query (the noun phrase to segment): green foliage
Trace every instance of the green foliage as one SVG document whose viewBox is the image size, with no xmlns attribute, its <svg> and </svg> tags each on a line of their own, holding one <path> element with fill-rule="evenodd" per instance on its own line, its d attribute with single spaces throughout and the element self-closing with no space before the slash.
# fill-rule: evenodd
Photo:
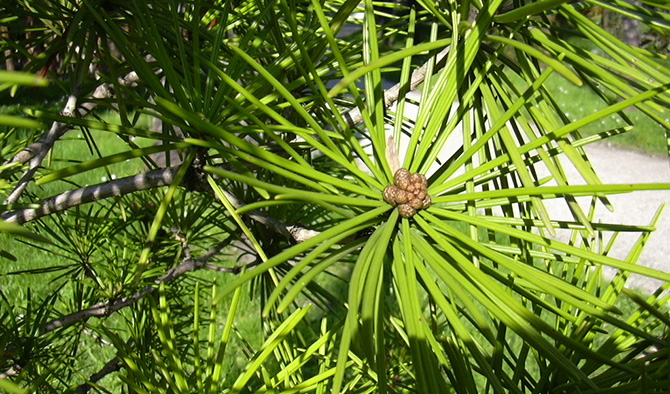
<svg viewBox="0 0 670 394">
<path fill-rule="evenodd" d="M 3 295 L 0 304 L 0 366 L 5 376 L 30 392 L 306 392 L 455 393 L 662 392 L 670 385 L 668 283 L 653 294 L 641 296 L 623 287 L 632 273 L 668 282 L 670 275 L 636 263 L 663 209 L 648 226 L 596 222 L 595 209 L 611 208 L 608 195 L 637 191 L 670 189 L 670 184 L 604 185 L 590 164 L 582 146 L 631 130 L 631 106 L 667 132 L 670 73 L 661 55 L 624 44 L 584 15 L 601 1 L 574 4 L 554 0 L 507 2 L 502 0 L 450 2 L 290 1 L 243 3 L 228 1 L 20 1 L 2 7 L 2 52 L 25 72 L 46 75 L 67 99 L 63 112 L 25 107 L 32 119 L 4 123 L 9 148 L 4 149 L 2 217 L 13 232 L 28 221 L 32 240 L 48 240 L 52 245 L 30 244 L 59 257 L 52 262 L 3 271 L 3 284 L 26 273 L 50 283 L 33 283 L 36 293 Z M 383 198 L 400 167 L 427 177 L 429 203 L 408 215 Z M 552 87 L 558 77 L 567 86 L 589 86 L 604 104 L 581 117 L 568 112 Z M 618 2 L 609 9 L 667 33 L 670 19 L 665 9 Z M 624 260 L 608 255 L 620 232 L 640 235 Z M 547 206 L 557 202 L 573 218 L 558 221 Z M 582 179 L 567 179 L 563 167 L 568 162 L 577 169 Z M 611 283 L 602 279 L 605 266 L 620 270 Z M 0 82 L 23 83 L 18 74 L 1 73 Z M 25 126 L 40 127 L 41 139 L 20 133 Z M 616 116 L 623 125 L 597 126 Z M 574 37 L 589 43 L 588 49 L 574 44 Z M 633 301 L 640 309 L 621 308 Z M 420 100 L 410 98 L 419 88 Z"/>
</svg>

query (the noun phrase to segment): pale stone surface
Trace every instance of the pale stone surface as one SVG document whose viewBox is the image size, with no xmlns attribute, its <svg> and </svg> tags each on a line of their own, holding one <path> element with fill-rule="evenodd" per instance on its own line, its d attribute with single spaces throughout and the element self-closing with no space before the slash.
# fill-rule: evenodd
<svg viewBox="0 0 670 394">
<path fill-rule="evenodd" d="M 670 190 L 660 190 L 629 193 L 610 196 L 609 199 L 614 207 L 614 212 L 610 212 L 602 204 L 598 204 L 596 211 L 596 222 L 640 225 L 649 225 L 659 207 L 663 204 L 667 206 L 656 226 L 657 230 L 652 234 L 637 263 L 670 273 L 670 208 Z M 605 142 L 586 146 L 585 150 L 594 169 L 604 184 L 649 183 L 670 183 L 670 162 L 667 157 L 652 156 L 637 152 L 616 148 Z M 621 233 L 609 256 L 624 260 L 638 238 L 639 233 Z M 634 274 L 627 286 L 647 292 L 654 292 L 663 282 Z M 571 219 L 564 203 L 547 205 L 553 219 Z M 565 159 L 561 159 L 571 184 L 584 184 L 576 169 Z M 608 267 L 605 271 L 606 278 L 611 279 L 617 271 Z M 587 213 L 589 199 L 579 199 L 580 204 Z M 606 243 L 612 234 L 608 234 L 603 242 Z"/>
</svg>

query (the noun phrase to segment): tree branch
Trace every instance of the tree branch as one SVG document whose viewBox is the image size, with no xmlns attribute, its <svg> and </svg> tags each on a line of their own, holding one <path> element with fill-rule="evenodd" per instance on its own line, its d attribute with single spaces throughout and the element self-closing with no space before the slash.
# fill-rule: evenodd
<svg viewBox="0 0 670 394">
<path fill-rule="evenodd" d="M 70 125 L 59 122 L 54 122 L 48 132 L 42 136 L 39 140 L 20 152 L 11 160 L 4 164 L 13 164 L 18 163 L 23 164 L 30 161 L 29 168 L 24 174 L 14 190 L 5 200 L 4 204 L 8 205 L 16 203 L 27 186 L 34 176 L 47 154 L 51 149 L 56 141 L 72 128 Z M 76 90 L 68 99 L 61 115 L 72 117 L 76 115 L 82 117 L 92 111 L 98 105 L 94 102 L 88 102 L 82 105 L 82 109 L 76 109 L 78 99 Z M 104 99 L 112 96 L 111 89 L 111 84 L 105 83 L 99 85 L 93 93 L 92 98 L 97 99 Z M 131 72 L 123 78 L 119 80 L 120 84 L 126 86 L 132 86 L 138 81 L 138 77 L 135 72 Z"/>
<path fill-rule="evenodd" d="M 408 91 L 414 90 L 421 83 L 425 80 L 426 74 L 428 67 L 428 61 L 419 68 L 414 71 L 411 77 Z M 389 107 L 398 100 L 402 87 L 400 82 L 384 92 L 384 100 L 385 108 Z M 353 127 L 363 121 L 362 114 L 360 108 L 356 107 L 346 112 L 343 116 L 349 126 Z M 436 55 L 435 71 L 442 68 L 446 62 L 446 57 L 450 49 L 449 45 Z"/>
<path fill-rule="evenodd" d="M 103 378 L 109 374 L 115 372 L 119 370 L 124 366 L 121 361 L 117 356 L 109 361 L 97 372 L 90 377 L 86 383 L 80 385 L 75 389 L 74 394 L 86 394 L 92 389 L 91 383 L 96 383 Z"/>
<path fill-rule="evenodd" d="M 8 222 L 22 224 L 58 212 L 87 203 L 98 201 L 111 197 L 116 197 L 139 191 L 170 185 L 173 181 L 179 167 L 175 166 L 164 169 L 157 169 L 133 176 L 123 178 L 66 192 L 38 203 L 41 207 L 3 213 L 1 217 Z"/>
<path fill-rule="evenodd" d="M 3 373 L 0 373 L 0 380 L 6 379 L 11 377 L 16 376 L 20 373 L 20 371 L 19 367 L 15 365 L 16 366 L 13 366 L 8 370 Z"/>
<path fill-rule="evenodd" d="M 81 321 L 87 320 L 93 317 L 100 318 L 108 316 L 132 304 L 155 291 L 161 283 L 168 283 L 189 272 L 204 268 L 209 268 L 213 266 L 206 261 L 221 251 L 221 245 L 213 248 L 201 257 L 196 259 L 186 259 L 176 267 L 172 268 L 164 275 L 156 279 L 153 285 L 148 286 L 130 296 L 115 300 L 110 300 L 99 303 L 89 308 L 69 314 L 48 323 L 43 327 L 42 332 L 47 333 L 57 329 L 67 327 Z M 235 268 L 225 272 L 238 273 L 242 268 Z"/>
<path fill-rule="evenodd" d="M 299 243 L 318 235 L 320 232 L 312 230 L 299 226 L 289 226 L 278 220 L 262 214 L 257 211 L 246 211 L 244 214 L 248 216 L 252 219 L 276 232 L 285 236 L 286 238 L 291 239 Z M 236 197 L 224 190 L 223 192 L 232 205 L 238 210 L 244 207 L 246 205 L 239 201 Z"/>
<path fill-rule="evenodd" d="M 178 167 L 154 170 L 141 174 L 67 192 L 43 201 L 40 208 L 2 213 L 1 217 L 6 221 L 21 224 L 61 211 L 77 206 L 111 197 L 120 196 L 134 192 L 168 185 L 172 183 Z M 9 163 L 23 163 L 31 159 L 31 167 L 12 194 L 6 199 L 5 204 L 14 203 L 21 194 L 55 141 L 66 131 L 68 126 L 55 121 L 50 131 L 37 142 L 15 156 Z M 302 242 L 319 234 L 318 232 L 298 226 L 288 226 L 282 222 L 254 211 L 248 211 L 247 215 L 254 220 L 287 237 Z M 412 73 L 409 90 L 413 90 L 425 80 L 428 64 L 426 63 Z M 398 83 L 384 93 L 386 108 L 399 99 L 402 86 Z M 362 121 L 362 115 L 359 108 L 355 108 L 343 114 L 348 124 L 354 126 Z M 443 67 L 450 47 L 447 47 L 436 55 L 436 69 Z M 101 84 L 92 97 L 99 98 L 109 97 L 111 94 L 106 84 Z M 76 98 L 73 94 L 68 101 L 63 113 L 69 116 L 73 116 Z M 124 85 L 132 85 L 138 81 L 137 73 L 131 72 L 119 82 Z M 226 192 L 227 197 L 237 209 L 245 206 L 233 196 Z M 89 111 L 95 107 L 95 103 L 88 103 L 83 106 Z"/>
<path fill-rule="evenodd" d="M 50 130 L 37 142 L 31 145 L 19 153 L 11 160 L 5 164 L 25 163 L 30 161 L 30 168 L 24 175 L 13 192 L 7 198 L 3 204 L 8 205 L 16 203 L 41 164 L 45 156 L 51 149 L 56 141 L 72 127 L 61 122 L 54 122 Z M 95 108 L 97 104 L 93 102 L 85 103 L 80 110 L 75 110 L 77 101 L 76 95 L 72 94 L 68 99 L 62 112 L 64 116 L 74 117 L 75 115 L 84 116 Z M 427 62 L 413 72 L 410 80 L 409 91 L 413 90 L 425 80 L 428 64 Z M 391 106 L 399 97 L 402 87 L 400 82 L 384 92 L 385 107 Z M 359 108 L 354 108 L 343 115 L 349 126 L 354 126 L 362 121 L 362 114 Z M 92 97 L 98 99 L 112 97 L 111 85 L 103 83 L 97 87 Z M 134 86 L 139 79 L 135 72 L 131 72 L 118 81 L 122 86 Z M 443 66 L 450 47 L 446 47 L 436 55 L 436 70 Z"/>
<path fill-rule="evenodd" d="M 106 182 L 63 193 L 37 203 L 40 207 L 7 212 L 0 215 L 6 222 L 21 224 L 74 207 L 112 197 L 117 197 L 139 191 L 171 185 L 180 166 L 154 170 L 140 174 Z M 298 242 L 302 242 L 319 234 L 319 232 L 299 226 L 289 226 L 278 220 L 265 215 L 257 211 L 246 211 L 246 215 L 274 231 Z M 224 191 L 231 204 L 237 209 L 243 208 L 245 204 L 241 203 L 236 197 L 229 193 Z"/>
</svg>

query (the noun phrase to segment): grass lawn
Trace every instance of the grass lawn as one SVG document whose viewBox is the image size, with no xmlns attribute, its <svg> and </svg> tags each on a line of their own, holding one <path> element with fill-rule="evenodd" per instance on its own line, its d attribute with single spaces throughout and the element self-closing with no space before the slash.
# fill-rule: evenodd
<svg viewBox="0 0 670 394">
<path fill-rule="evenodd" d="M 607 141 L 622 148 L 636 150 L 652 154 L 663 154 L 667 152 L 666 135 L 668 131 L 637 108 L 629 108 L 623 114 L 629 118 L 634 126 L 630 131 L 610 137 Z M 547 80 L 547 86 L 557 100 L 560 107 L 571 121 L 580 119 L 609 105 L 588 86 L 578 87 L 555 73 Z M 626 126 L 624 119 L 618 115 L 611 116 L 591 124 L 580 130 L 585 135 L 592 135 L 605 130 Z M 670 123 L 670 114 L 666 109 L 665 122 Z"/>
<path fill-rule="evenodd" d="M 38 269 L 68 264 L 67 260 L 56 254 L 37 249 L 7 235 L 0 233 L 0 250 L 6 250 L 18 259 L 14 261 L 3 261 L 3 266 L 0 270 L 0 288 L 12 299 L 24 299 L 27 287 L 32 287 L 33 291 L 42 295 L 41 288 L 46 291 L 56 285 L 50 281 L 57 273 L 50 273 L 37 276 L 25 274 L 7 277 L 3 273 L 33 269 Z M 50 168 L 59 168 L 109 155 L 127 150 L 127 144 L 117 136 L 111 133 L 94 130 L 86 130 L 76 129 L 70 131 L 56 143 L 54 150 L 44 159 Z M 96 184 L 111 179 L 135 174 L 142 169 L 143 165 L 139 158 L 128 161 L 100 168 L 67 178 L 69 183 L 59 182 L 53 182 L 38 186 L 31 183 L 26 190 L 41 199 L 53 196 L 76 187 L 81 187 Z M 153 141 L 143 140 L 134 141 L 142 146 L 150 145 Z M 103 119 L 112 122 L 112 115 L 103 115 Z M 49 172 L 39 172 L 38 177 L 43 175 Z M 38 245 L 50 249 L 47 245 Z"/>
<path fill-rule="evenodd" d="M 68 282 L 69 271 L 80 266 L 76 255 L 49 245 L 39 244 L 31 245 L 7 234 L 0 234 L 0 249 L 8 252 L 17 259 L 11 260 L 0 256 L 0 291 L 11 304 L 0 303 L 0 317 L 5 313 L 5 307 L 11 308 L 17 314 L 26 313 L 29 298 L 36 302 L 58 290 L 60 295 L 56 303 L 56 310 L 69 310 L 73 309 L 72 300 L 77 300 L 76 291 Z M 44 160 L 49 169 L 38 172 L 37 180 L 53 170 L 66 167 L 129 150 L 128 144 L 116 134 L 89 128 L 77 128 L 68 132 L 57 141 L 53 150 Z M 262 342 L 260 310 L 260 302 L 244 296 L 236 322 L 236 331 L 231 340 L 225 365 L 227 372 L 233 379 L 248 362 L 244 354 L 248 354 Z M 39 199 L 44 199 L 75 188 L 102 183 L 108 180 L 133 175 L 146 170 L 146 166 L 141 159 L 136 158 L 109 165 L 42 185 L 31 184 L 26 191 Z M 87 377 L 99 370 L 117 352 L 109 346 L 98 342 L 89 334 L 81 336 L 84 343 L 88 343 L 87 353 L 77 355 L 77 369 L 74 376 Z M 16 101 L 16 105 L 0 106 L 0 113 L 20 114 L 20 104 L 58 113 L 61 103 L 57 100 L 43 102 L 23 97 Z M 235 279 L 234 275 L 203 270 L 191 275 L 198 280 L 223 286 Z M 118 333 L 128 333 L 128 328 L 124 326 L 123 311 L 104 320 L 107 328 L 111 327 Z M 225 320 L 229 301 L 224 299 L 220 306 L 216 325 L 221 326 Z M 114 124 L 120 124 L 118 117 L 112 113 L 101 112 L 98 120 Z M 203 286 L 202 293 L 206 298 L 201 301 L 205 306 L 201 312 L 203 320 L 210 316 L 207 311 L 209 287 Z M 144 115 L 133 127 L 146 130 L 150 129 L 150 119 Z M 134 138 L 133 143 L 140 147 L 151 146 L 156 140 L 142 138 Z M 201 337 L 206 339 L 208 326 L 203 324 Z M 91 205 L 86 205 L 81 208 L 83 213 Z M 122 388 L 116 387 L 112 390 L 119 393 Z"/>
</svg>

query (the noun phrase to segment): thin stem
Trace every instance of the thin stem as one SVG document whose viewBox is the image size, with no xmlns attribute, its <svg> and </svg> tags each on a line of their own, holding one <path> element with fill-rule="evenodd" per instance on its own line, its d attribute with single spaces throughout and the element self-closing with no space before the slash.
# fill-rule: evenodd
<svg viewBox="0 0 670 394">
<path fill-rule="evenodd" d="M 179 168 L 175 166 L 164 169 L 153 170 L 133 176 L 123 178 L 62 193 L 37 203 L 40 207 L 7 212 L 3 213 L 1 217 L 8 222 L 21 224 L 71 208 L 84 204 L 102 200 L 111 197 L 116 197 L 139 191 L 170 185 Z"/>
<path fill-rule="evenodd" d="M 72 128 L 70 125 L 59 122 L 54 122 L 49 131 L 40 138 L 36 143 L 32 144 L 20 152 L 11 160 L 4 164 L 13 164 L 18 163 L 23 164 L 29 161 L 29 168 L 25 173 L 14 190 L 7 198 L 3 204 L 8 205 L 13 204 L 17 202 L 27 186 L 33 178 L 47 154 L 52 148 L 56 141 Z M 97 105 L 94 101 L 83 104 L 81 109 L 77 110 L 77 88 L 69 97 L 61 114 L 68 117 L 78 116 L 83 117 L 92 111 Z M 99 85 L 91 97 L 97 100 L 112 97 L 111 84 L 104 83 Z M 138 80 L 138 76 L 135 72 L 131 72 L 119 81 L 120 84 L 126 86 L 134 86 Z"/>
<path fill-rule="evenodd" d="M 412 91 L 425 80 L 428 67 L 428 61 L 419 68 L 415 70 L 412 74 L 408 91 Z M 399 99 L 402 86 L 399 83 L 384 91 L 384 106 L 387 108 Z M 358 107 L 352 109 L 344 114 L 344 118 L 349 126 L 352 127 L 362 122 L 363 118 L 360 110 Z M 451 47 L 449 45 L 436 55 L 435 72 L 444 66 L 447 55 Z"/>
<path fill-rule="evenodd" d="M 139 191 L 147 190 L 166 186 L 171 184 L 179 168 L 179 166 L 162 169 L 152 170 L 144 173 L 78 189 L 57 195 L 37 203 L 41 207 L 6 212 L 0 215 L 2 219 L 10 223 L 22 224 L 68 209 L 81 205 L 102 200 L 111 197 L 117 197 Z M 254 210 L 243 212 L 250 218 L 266 226 L 273 231 L 283 235 L 287 238 L 291 238 L 296 242 L 302 242 L 319 234 L 319 232 L 295 225 L 288 225 L 278 220 Z M 231 204 L 238 210 L 246 206 L 230 193 L 224 191 Z"/>
<path fill-rule="evenodd" d="M 86 394 L 90 391 L 92 387 L 91 383 L 96 383 L 103 378 L 111 373 L 115 372 L 119 370 L 123 367 L 122 361 L 117 356 L 107 362 L 101 369 L 90 377 L 86 383 L 80 385 L 75 389 L 74 394 Z"/>
<path fill-rule="evenodd" d="M 148 286 L 130 296 L 119 299 L 105 301 L 97 304 L 89 308 L 69 314 L 49 322 L 43 327 L 42 332 L 47 333 L 60 328 L 64 328 L 93 317 L 99 318 L 106 317 L 133 304 L 144 297 L 158 289 L 161 283 L 168 283 L 189 272 L 204 268 L 212 269 L 214 266 L 207 263 L 207 260 L 213 257 L 220 252 L 224 245 L 218 245 L 199 258 L 197 259 L 186 259 L 176 267 L 171 269 L 165 274 L 155 280 L 153 285 Z M 217 267 L 217 271 L 223 272 L 238 273 L 242 267 L 224 270 Z"/>
</svg>

